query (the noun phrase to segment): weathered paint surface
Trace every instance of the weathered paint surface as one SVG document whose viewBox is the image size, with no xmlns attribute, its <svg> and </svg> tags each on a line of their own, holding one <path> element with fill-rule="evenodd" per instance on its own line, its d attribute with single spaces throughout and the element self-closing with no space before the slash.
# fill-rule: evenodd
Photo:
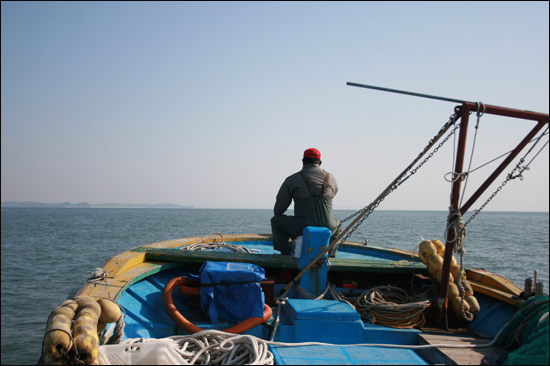
<svg viewBox="0 0 550 366">
<path fill-rule="evenodd" d="M 218 252 L 184 251 L 180 248 L 201 241 L 204 237 L 192 237 L 153 243 L 135 248 L 109 258 L 103 265 L 104 270 L 109 273 L 103 281 L 84 284 L 74 297 L 83 296 L 89 296 L 100 298 L 118 299 L 123 291 L 134 283 L 148 276 L 163 270 L 180 266 L 186 263 L 201 263 L 207 260 L 228 261 L 251 263 L 272 268 L 286 268 L 291 269 L 298 268 L 295 257 L 267 254 L 228 253 Z M 376 253 L 393 257 L 399 260 L 379 260 L 375 258 L 362 259 L 346 258 L 330 258 L 330 271 L 345 271 L 391 273 L 406 273 L 413 270 L 420 274 L 427 272 L 418 255 L 411 252 L 372 245 L 366 246 L 362 244 L 349 242 L 342 246 L 342 250 L 351 250 L 358 253 Z M 479 292 L 513 305 L 519 307 L 523 302 L 517 299 L 522 290 L 510 280 L 495 274 L 480 269 L 466 268 L 468 278 L 475 292 Z M 271 241 L 271 235 L 246 234 L 244 235 L 225 235 L 224 240 L 232 242 L 263 241 Z M 203 241 L 207 243 L 222 242 L 222 237 L 214 236 Z"/>
</svg>

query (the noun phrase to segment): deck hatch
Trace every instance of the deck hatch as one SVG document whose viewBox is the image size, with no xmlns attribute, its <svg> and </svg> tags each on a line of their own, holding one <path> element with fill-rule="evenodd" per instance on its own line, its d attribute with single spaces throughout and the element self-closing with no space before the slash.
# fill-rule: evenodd
<svg viewBox="0 0 550 366">
<path fill-rule="evenodd" d="M 338 321 L 355 321 L 360 320 L 359 314 L 348 304 L 340 301 L 332 300 L 318 300 L 296 299 L 287 299 L 286 309 L 296 320 L 315 320 Z"/>
</svg>

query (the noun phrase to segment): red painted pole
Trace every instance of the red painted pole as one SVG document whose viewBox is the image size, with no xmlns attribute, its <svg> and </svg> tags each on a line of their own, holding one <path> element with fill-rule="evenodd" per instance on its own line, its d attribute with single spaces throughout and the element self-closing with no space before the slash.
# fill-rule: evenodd
<svg viewBox="0 0 550 366">
<path fill-rule="evenodd" d="M 459 208 L 460 189 L 461 185 L 461 179 L 455 178 L 463 172 L 463 167 L 466 145 L 469 116 L 470 109 L 464 104 L 460 107 L 461 119 L 458 146 L 454 172 L 453 177 L 453 181 L 451 193 L 451 203 L 450 212 L 458 212 Z M 450 266 L 455 238 L 454 231 L 449 226 L 452 219 L 449 215 L 447 224 L 448 226 L 446 238 L 446 246 L 444 254 L 444 259 L 443 266 L 441 270 L 441 285 L 438 304 L 442 312 L 441 316 L 445 318 L 441 319 L 444 323 L 447 330 L 447 321 L 446 314 L 448 306 L 447 296 L 448 288 L 445 284 L 449 282 Z"/>
<path fill-rule="evenodd" d="M 515 118 L 531 120 L 548 123 L 549 121 L 549 114 L 540 113 L 531 111 L 514 109 L 508 108 L 489 105 L 484 105 L 484 113 Z M 470 111 L 477 111 L 477 104 L 469 102 L 463 104 L 468 107 Z"/>
<path fill-rule="evenodd" d="M 463 173 L 463 166 L 465 154 L 468 123 L 470 112 L 477 111 L 478 105 L 470 102 L 466 102 L 460 107 L 461 121 L 456 161 L 453 179 L 454 179 L 451 190 L 451 195 L 450 214 L 447 222 L 446 245 L 443 265 L 441 271 L 441 287 L 438 302 L 439 307 L 442 311 L 440 321 L 447 328 L 447 321 L 446 314 L 448 306 L 448 300 L 447 298 L 448 286 L 443 285 L 448 283 L 450 272 L 450 267 L 455 239 L 455 231 L 451 224 L 456 218 L 451 217 L 453 213 L 462 216 L 491 184 L 536 135 L 545 125 L 549 123 L 549 115 L 536 112 L 526 111 L 486 105 L 484 107 L 484 113 L 516 118 L 538 121 L 537 125 L 533 128 L 509 155 L 479 188 L 463 206 L 459 208 L 461 181 L 458 176 Z"/>
<path fill-rule="evenodd" d="M 464 215 L 467 211 L 484 192 L 491 185 L 513 160 L 525 147 L 548 122 L 539 122 L 526 136 L 518 145 L 509 155 L 495 170 L 478 189 L 470 198 L 460 209 L 460 214 Z"/>
</svg>

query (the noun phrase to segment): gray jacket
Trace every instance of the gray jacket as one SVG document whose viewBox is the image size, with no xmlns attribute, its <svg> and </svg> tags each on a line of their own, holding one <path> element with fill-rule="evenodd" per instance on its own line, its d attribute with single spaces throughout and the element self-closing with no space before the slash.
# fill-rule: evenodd
<svg viewBox="0 0 550 366">
<path fill-rule="evenodd" d="M 292 199 L 298 200 L 312 197 L 299 172 L 287 177 L 283 183 L 277 195 L 274 211 L 275 215 L 280 215 L 286 212 L 292 201 Z M 318 164 L 309 164 L 303 166 L 302 171 L 305 175 L 309 183 L 314 194 L 321 195 L 326 173 Z M 332 199 L 338 193 L 338 188 L 336 180 L 332 174 L 331 174 L 325 191 L 323 197 L 324 198 Z"/>
</svg>

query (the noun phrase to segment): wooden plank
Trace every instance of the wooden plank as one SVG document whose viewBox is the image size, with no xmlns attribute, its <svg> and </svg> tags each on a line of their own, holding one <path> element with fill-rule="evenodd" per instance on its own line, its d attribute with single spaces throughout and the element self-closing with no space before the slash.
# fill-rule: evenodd
<svg viewBox="0 0 550 366">
<path fill-rule="evenodd" d="M 396 261 L 369 259 L 353 259 L 347 258 L 343 259 L 337 258 L 331 258 L 329 270 L 331 271 L 335 271 L 380 272 L 403 273 L 410 273 L 414 269 L 420 273 L 428 274 L 427 268 L 423 263 L 404 260 Z"/>
<path fill-rule="evenodd" d="M 175 249 L 153 248 L 142 247 L 132 250 L 138 252 L 145 252 L 147 261 L 183 262 L 196 263 L 200 263 L 206 261 L 220 261 L 250 263 L 271 268 L 298 268 L 297 262 L 293 256 L 288 256 L 273 254 L 261 254 L 233 253 L 206 251 L 190 251 Z M 330 271 L 360 271 L 402 273 L 409 273 L 413 268 L 421 273 L 427 273 L 426 266 L 419 262 L 415 262 L 404 260 L 396 261 L 369 259 L 371 260 L 355 259 L 348 259 L 330 258 Z"/>
<path fill-rule="evenodd" d="M 483 284 L 497 289 L 501 291 L 506 292 L 513 295 L 518 296 L 524 290 L 519 287 L 512 281 L 504 277 L 497 274 L 480 269 L 472 269 L 467 271 L 468 280 L 479 282 Z"/>
<path fill-rule="evenodd" d="M 401 258 L 408 260 L 415 260 L 419 262 L 421 261 L 419 255 L 416 253 L 413 254 L 412 252 L 399 249 L 386 247 L 370 244 L 367 245 L 359 243 L 353 242 L 345 242 L 339 247 L 345 251 L 345 249 L 351 249 L 357 252 L 367 252 L 366 255 L 368 255 L 368 252 L 373 252 L 378 253 L 389 256 L 393 256 Z"/>
<path fill-rule="evenodd" d="M 475 293 L 482 293 L 489 296 L 517 307 L 519 308 L 523 305 L 524 301 L 523 300 L 519 300 L 517 295 L 514 295 L 507 292 L 496 289 L 488 285 L 478 282 L 472 280 L 468 280 L 471 286 Z"/>
<path fill-rule="evenodd" d="M 197 237 L 189 237 L 153 243 L 145 245 L 143 247 L 158 248 L 167 248 L 178 249 L 184 246 L 199 243 L 197 242 L 210 243 L 222 243 L 222 236 L 215 234 L 210 234 L 207 239 L 205 236 Z M 230 234 L 226 235 L 223 235 L 223 240 L 227 242 L 241 242 L 245 243 L 251 241 L 272 241 L 272 235 L 268 234 Z"/>
<path fill-rule="evenodd" d="M 273 254 L 260 254 L 234 253 L 207 251 L 191 251 L 176 249 L 150 248 L 146 247 L 134 248 L 135 252 L 145 252 L 147 261 L 179 262 L 200 263 L 207 261 L 237 262 L 242 263 L 252 263 L 263 267 L 278 268 L 298 268 L 298 264 L 293 256 L 288 256 Z"/>
<path fill-rule="evenodd" d="M 495 347 L 471 348 L 450 348 L 442 347 L 440 348 L 433 348 L 420 350 L 420 353 L 430 362 L 435 364 L 458 365 L 480 365 L 484 357 L 495 349 Z M 449 345 L 482 345 L 489 344 L 492 340 L 469 336 L 461 336 L 441 334 L 420 334 L 420 344 L 431 344 L 436 345 L 440 344 Z"/>
</svg>

